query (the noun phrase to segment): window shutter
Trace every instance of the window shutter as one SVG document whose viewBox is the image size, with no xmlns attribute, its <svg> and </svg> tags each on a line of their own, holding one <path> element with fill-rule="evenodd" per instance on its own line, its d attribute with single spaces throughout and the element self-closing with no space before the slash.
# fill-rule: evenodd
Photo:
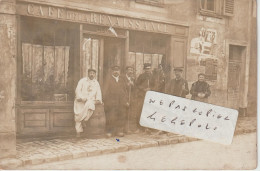
<svg viewBox="0 0 260 171">
<path fill-rule="evenodd" d="M 224 15 L 229 16 L 233 16 L 234 14 L 234 0 L 224 0 Z"/>
</svg>

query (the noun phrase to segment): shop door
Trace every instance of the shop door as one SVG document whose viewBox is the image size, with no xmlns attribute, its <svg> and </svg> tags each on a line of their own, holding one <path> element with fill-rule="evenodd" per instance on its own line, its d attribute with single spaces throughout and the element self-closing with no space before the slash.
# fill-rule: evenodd
<svg viewBox="0 0 260 171">
<path fill-rule="evenodd" d="M 125 39 L 116 38 L 110 37 L 106 37 L 104 40 L 104 56 L 103 71 L 104 77 L 103 75 L 104 81 L 107 80 L 112 73 L 111 72 L 111 67 L 114 66 L 120 66 L 121 70 L 121 74 L 123 74 L 125 66 L 125 61 L 124 63 L 125 57 Z"/>
<path fill-rule="evenodd" d="M 240 78 L 240 63 L 238 62 L 229 62 L 228 68 L 229 66 L 228 73 L 228 95 L 229 107 L 237 109 L 239 104 L 239 96 Z"/>
<path fill-rule="evenodd" d="M 242 68 L 241 67 L 241 63 L 242 57 L 243 47 L 230 45 L 229 52 L 228 74 L 228 84 L 227 91 L 229 107 L 236 109 L 240 108 L 239 107 L 239 102 L 240 98 L 239 97 L 241 86 L 240 87 L 241 77 L 241 72 Z"/>
</svg>

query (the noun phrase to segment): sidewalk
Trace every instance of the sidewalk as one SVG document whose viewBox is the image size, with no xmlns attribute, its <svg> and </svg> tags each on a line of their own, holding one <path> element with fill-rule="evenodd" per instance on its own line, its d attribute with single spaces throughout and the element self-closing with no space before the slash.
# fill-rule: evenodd
<svg viewBox="0 0 260 171">
<path fill-rule="evenodd" d="M 20 143 L 17 143 L 17 154 L 16 159 L 8 159 L 0 160 L 0 169 L 13 169 L 20 166 L 40 164 L 50 162 L 73 159 L 84 157 L 99 155 L 110 153 L 127 151 L 132 150 L 143 148 L 160 146 L 170 144 L 182 143 L 186 142 L 195 141 L 199 139 L 186 137 L 181 135 L 171 134 L 156 135 L 136 134 L 131 134 L 121 138 L 116 137 L 104 139 L 82 139 L 78 140 L 75 138 L 63 138 L 48 140 L 36 141 Z M 235 135 L 237 135 L 245 133 L 256 132 L 256 125 L 257 121 L 256 117 L 247 117 L 243 118 L 239 118 L 236 128 Z"/>
</svg>

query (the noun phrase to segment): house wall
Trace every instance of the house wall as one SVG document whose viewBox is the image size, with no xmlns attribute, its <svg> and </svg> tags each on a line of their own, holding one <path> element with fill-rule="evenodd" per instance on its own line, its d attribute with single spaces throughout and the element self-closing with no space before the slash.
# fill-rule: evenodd
<svg viewBox="0 0 260 171">
<path fill-rule="evenodd" d="M 0 63 L 0 122 L 0 159 L 6 157 L 11 157 L 15 156 L 16 152 L 16 143 L 15 122 L 15 106 L 16 74 L 16 28 L 15 7 L 15 2 L 10 0 L 11 1 L 4 1 L 6 0 L 0 2 Z"/>
<path fill-rule="evenodd" d="M 189 33 L 187 53 L 186 74 L 186 78 L 188 81 L 190 87 L 193 82 L 197 81 L 197 75 L 201 72 L 207 74 L 207 70 L 204 63 L 199 62 L 208 59 L 213 59 L 216 66 L 216 77 L 207 80 L 211 87 L 212 94 L 209 99 L 209 103 L 229 107 L 234 106 L 233 101 L 228 101 L 227 95 L 228 71 L 229 53 L 228 55 L 227 44 L 229 42 L 234 42 L 239 45 L 244 44 L 246 48 L 250 48 L 250 41 L 251 37 L 248 28 L 251 24 L 250 21 L 251 1 L 245 0 L 235 0 L 234 15 L 235 16 L 229 17 L 221 15 L 218 17 L 211 17 L 207 15 L 203 15 L 199 14 L 197 1 L 181 0 L 171 6 L 170 13 L 173 18 L 178 18 L 189 24 Z M 245 62 L 249 60 L 250 54 L 248 53 L 243 56 L 242 62 L 243 62 L 242 66 L 243 71 L 241 76 L 240 89 L 240 93 L 236 98 L 240 107 L 245 107 L 248 99 L 244 99 L 246 89 L 246 85 L 249 81 L 245 78 L 247 74 Z M 212 37 L 212 32 L 215 36 L 211 40 L 207 40 L 207 35 Z M 238 103 L 235 100 L 234 103 Z"/>
<path fill-rule="evenodd" d="M 243 70 L 241 83 L 242 87 L 237 100 L 240 101 L 239 107 L 246 108 L 249 101 L 250 110 L 255 116 L 256 106 L 256 48 L 256 19 L 251 17 L 252 11 L 252 4 L 253 0 L 235 0 L 235 12 L 233 17 L 220 16 L 219 18 L 200 15 L 197 8 L 197 1 L 193 0 L 184 0 L 166 1 L 171 3 L 162 8 L 138 3 L 134 1 L 118 0 L 45 0 L 19 0 L 19 2 L 27 2 L 38 3 L 63 7 L 68 7 L 80 10 L 92 11 L 122 16 L 159 21 L 167 23 L 189 26 L 189 31 L 187 43 L 187 58 L 185 66 L 186 70 L 185 75 L 190 87 L 193 82 L 197 80 L 197 74 L 201 72 L 206 72 L 204 64 L 201 60 L 208 59 L 212 59 L 216 68 L 216 74 L 208 81 L 211 86 L 212 94 L 208 101 L 211 103 L 228 107 L 233 104 L 228 103 L 227 98 L 228 62 L 228 57 L 227 42 L 236 42 L 246 47 L 246 52 L 243 58 Z M 15 106 L 16 94 L 16 67 L 17 50 L 16 48 L 17 30 L 15 5 L 18 0 L 2 0 L 0 3 L 0 52 L 0 111 L 0 158 L 9 157 L 14 157 L 16 152 Z M 208 35 L 208 41 L 205 36 Z M 201 43 L 201 49 L 198 47 Z"/>
</svg>

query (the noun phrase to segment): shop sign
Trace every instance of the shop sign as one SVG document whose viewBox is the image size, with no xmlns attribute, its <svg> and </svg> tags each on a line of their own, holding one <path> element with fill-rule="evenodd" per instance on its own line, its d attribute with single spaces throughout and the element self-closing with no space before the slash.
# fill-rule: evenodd
<svg viewBox="0 0 260 171">
<path fill-rule="evenodd" d="M 66 8 L 50 6 L 37 4 L 28 3 L 22 3 L 17 5 L 17 13 L 21 15 L 25 15 L 30 16 L 46 18 L 76 22 L 92 24 L 126 29 L 153 32 L 168 34 L 174 34 L 175 30 L 176 30 L 176 26 L 170 24 L 153 21 L 137 19 L 133 18 L 118 16 L 98 13 L 85 11 L 74 10 Z M 182 33 L 186 35 L 186 30 Z M 186 29 L 185 27 L 181 27 L 181 29 Z"/>
</svg>

